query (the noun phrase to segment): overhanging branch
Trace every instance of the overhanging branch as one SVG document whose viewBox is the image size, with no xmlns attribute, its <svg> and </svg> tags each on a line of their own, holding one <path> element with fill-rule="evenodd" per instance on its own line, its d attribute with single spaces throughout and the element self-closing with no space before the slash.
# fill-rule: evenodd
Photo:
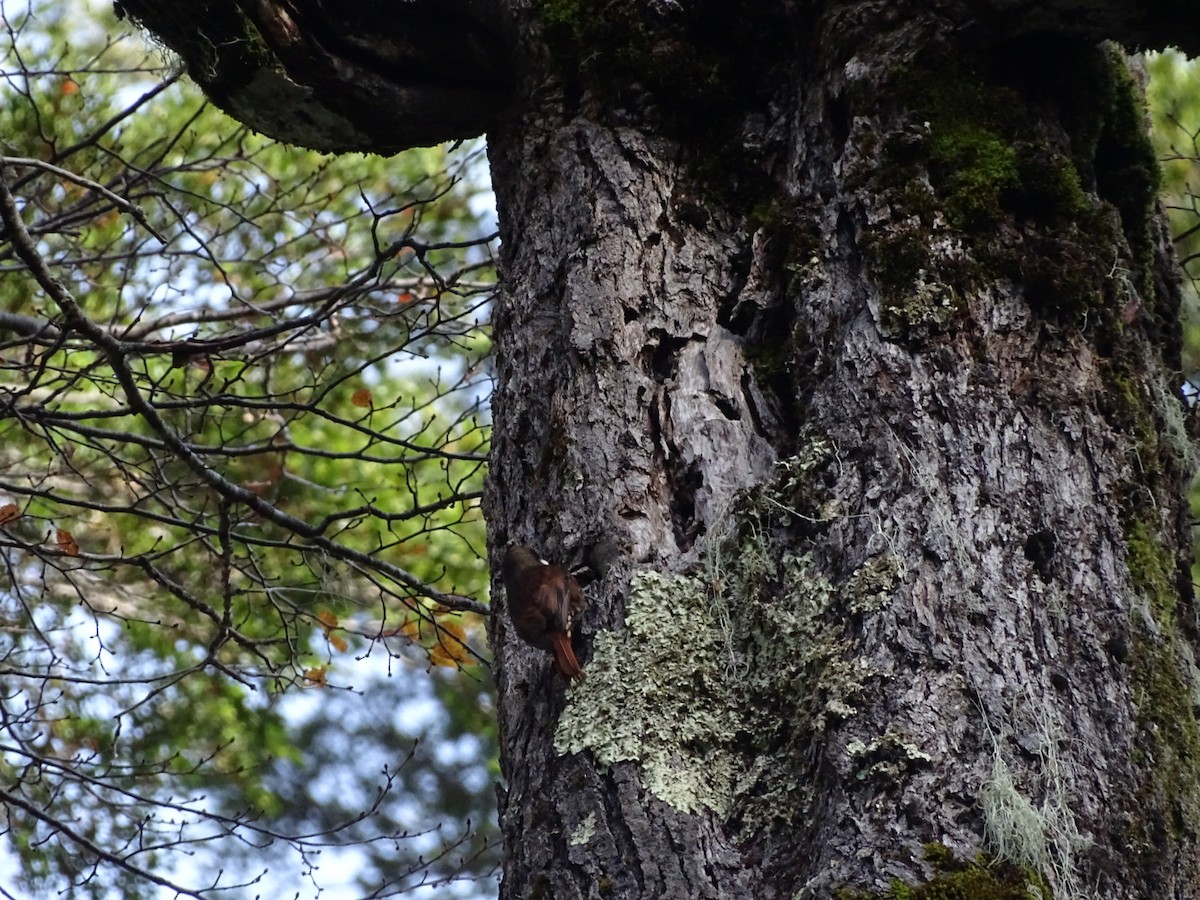
<svg viewBox="0 0 1200 900">
<path fill-rule="evenodd" d="M 128 15 L 181 58 L 188 72 L 213 102 L 250 127 L 277 139 L 326 152 L 360 151 L 390 154 L 412 147 L 477 136 L 487 130 L 506 100 L 512 80 L 499 3 L 476 0 L 410 0 L 401 3 L 365 4 L 303 0 L 285 5 L 264 0 L 225 0 L 204 4 L 120 0 L 117 15 Z"/>
</svg>

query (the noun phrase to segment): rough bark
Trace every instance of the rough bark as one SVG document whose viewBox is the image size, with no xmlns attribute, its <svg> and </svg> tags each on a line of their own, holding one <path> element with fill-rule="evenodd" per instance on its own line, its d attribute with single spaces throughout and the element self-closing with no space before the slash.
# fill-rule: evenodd
<svg viewBox="0 0 1200 900">
<path fill-rule="evenodd" d="M 502 234 L 503 292 L 497 303 L 494 459 L 487 506 L 496 563 L 508 542 L 529 543 L 560 563 L 599 552 L 606 562 L 576 644 L 589 678 L 566 693 L 545 655 L 518 643 L 501 611 L 490 620 L 503 747 L 504 897 L 889 897 L 900 882 L 926 886 L 913 896 L 1027 897 L 1033 887 L 1061 897 L 1200 897 L 1196 628 L 1183 491 L 1191 456 L 1178 389 L 1178 295 L 1154 200 L 1154 173 L 1129 69 L 1099 38 L 1150 46 L 1195 41 L 1196 12 L 1162 4 L 854 4 L 749 6 L 738 16 L 710 3 L 614 3 L 593 14 L 580 3 L 513 4 L 504 31 L 519 49 L 508 108 L 487 122 Z"/>
<path fill-rule="evenodd" d="M 528 541 L 561 558 L 615 538 L 619 562 L 593 590 L 583 645 L 593 644 L 590 682 L 566 696 L 542 657 L 512 641 L 503 616 L 493 618 L 505 758 L 506 897 L 886 896 L 894 880 L 1013 898 L 1047 885 L 1059 896 L 1196 896 L 1199 873 L 1195 841 L 1194 623 L 1181 492 L 1184 456 L 1171 261 L 1154 223 L 1152 170 L 1125 64 L 1093 43 L 961 28 L 932 14 L 896 18 L 885 7 L 853 6 L 808 23 L 766 19 L 730 40 L 726 56 L 699 24 L 645 39 L 644 81 L 613 95 L 580 58 L 567 79 L 489 137 L 504 240 L 505 297 L 497 312 L 496 452 L 489 509 L 495 543 Z M 582 24 L 571 35 L 611 74 L 629 61 L 627 30 Z M 666 58 L 679 80 L 734 87 L 698 98 L 654 71 Z M 649 591 L 636 572 L 689 575 Z M 758 42 L 779 55 L 761 69 L 744 53 Z M 640 638 L 615 646 L 603 632 L 625 625 Z M 641 744 L 620 739 L 621 718 L 634 722 Z M 642 665 L 626 657 L 674 650 Z M 978 854 L 1012 864 L 979 868 Z M 641 679 L 642 700 L 622 680 Z"/>
<path fill-rule="evenodd" d="M 509 287 L 496 315 L 498 389 L 492 400 L 498 444 L 509 448 L 494 467 L 489 513 L 495 546 L 525 537 L 559 559 L 613 536 L 623 552 L 602 588 L 596 589 L 586 631 L 620 628 L 623 608 L 617 597 L 633 566 L 672 571 L 736 490 L 768 474 L 773 453 L 754 424 L 764 404 L 743 386 L 746 369 L 736 337 L 713 320 L 717 301 L 737 291 L 736 246 L 702 206 L 689 202 L 676 147 L 633 130 L 561 116 L 522 124 L 511 140 L 498 133 L 492 140 L 494 169 L 518 176 L 496 180 L 499 206 L 523 222 L 504 247 L 503 272 Z M 618 763 L 606 772 L 584 754 L 557 755 L 551 739 L 563 700 L 562 686 L 548 673 L 544 658 L 515 642 L 504 616 L 492 617 L 507 783 L 502 818 L 511 855 L 506 863 L 505 896 L 586 896 L 606 883 L 614 896 L 701 897 L 732 891 L 743 879 L 737 854 L 712 815 L 686 816 L 643 792 L 633 763 Z M 591 815 L 599 834 L 580 845 L 563 844 Z M 541 175 L 535 180 L 520 175 L 532 163 Z M 576 503 L 548 502 L 558 496 L 578 498 Z"/>
</svg>

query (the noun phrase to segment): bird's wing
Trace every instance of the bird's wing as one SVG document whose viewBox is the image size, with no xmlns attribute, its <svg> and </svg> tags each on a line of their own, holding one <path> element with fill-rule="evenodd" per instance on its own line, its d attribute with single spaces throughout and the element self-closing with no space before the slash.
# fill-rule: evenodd
<svg viewBox="0 0 1200 900">
<path fill-rule="evenodd" d="M 560 579 L 554 579 L 550 582 L 545 582 L 538 587 L 536 600 L 538 608 L 546 612 L 547 631 L 567 631 L 570 617 L 569 602 L 569 593 L 564 582 Z"/>
</svg>

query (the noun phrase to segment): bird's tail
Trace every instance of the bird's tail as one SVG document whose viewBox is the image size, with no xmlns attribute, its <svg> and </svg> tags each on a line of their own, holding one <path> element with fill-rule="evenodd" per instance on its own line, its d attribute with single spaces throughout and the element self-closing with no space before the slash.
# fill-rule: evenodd
<svg viewBox="0 0 1200 900">
<path fill-rule="evenodd" d="M 571 679 L 582 675 L 582 669 L 574 653 L 568 634 L 564 632 L 554 632 L 551 637 L 551 646 L 557 670 L 565 679 Z"/>
</svg>

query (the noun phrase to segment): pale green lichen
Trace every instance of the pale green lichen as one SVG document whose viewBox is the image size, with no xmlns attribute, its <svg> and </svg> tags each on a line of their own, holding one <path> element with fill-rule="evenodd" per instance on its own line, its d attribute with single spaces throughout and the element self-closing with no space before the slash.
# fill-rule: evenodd
<svg viewBox="0 0 1200 900">
<path fill-rule="evenodd" d="M 923 329 L 936 332 L 946 328 L 966 310 L 966 303 L 962 296 L 951 286 L 939 280 L 937 274 L 923 267 L 918 269 L 909 285 L 903 290 L 895 290 L 886 297 L 881 306 L 880 324 L 886 336 L 901 336 L 918 329 Z"/>
<path fill-rule="evenodd" d="M 590 750 L 601 765 L 634 760 L 644 769 L 647 790 L 676 808 L 695 814 L 705 807 L 723 813 L 729 808 L 736 765 L 730 753 L 737 718 L 731 704 L 729 684 L 721 658 L 706 586 L 698 577 L 665 577 L 648 571 L 634 577 L 627 609 L 626 630 L 599 634 L 587 670 L 587 678 L 572 688 L 569 706 L 560 720 L 554 740 L 560 754 Z"/>
<path fill-rule="evenodd" d="M 1003 738 L 987 728 L 993 745 L 992 775 L 981 791 L 980 802 L 984 818 L 985 843 L 997 860 L 1009 862 L 1022 869 L 1052 877 L 1056 896 L 1062 900 L 1082 900 L 1089 896 L 1078 873 L 1077 856 L 1090 847 L 1091 842 L 1078 831 L 1070 803 L 1070 784 L 1076 780 L 1058 751 L 1059 742 L 1067 740 L 1063 729 L 1052 716 L 1050 710 L 1031 693 L 1027 693 L 1013 712 L 1013 717 L 1032 724 L 1037 744 L 1036 782 L 1028 793 L 1036 792 L 1042 799 L 1036 805 L 1016 783 L 1002 752 Z"/>
<path fill-rule="evenodd" d="M 840 594 L 816 567 L 810 555 L 785 553 L 779 559 L 768 550 L 756 555 L 765 569 L 736 570 L 727 587 L 728 602 L 743 613 L 742 633 L 749 636 L 743 649 L 745 678 L 739 683 L 739 691 L 746 699 L 751 734 L 759 731 L 758 717 L 778 718 L 781 700 L 794 708 L 818 731 L 823 731 L 829 721 L 847 718 L 855 713 L 854 699 L 864 683 L 864 673 L 842 633 L 842 624 L 828 615 Z"/>
<path fill-rule="evenodd" d="M 584 478 L 583 474 L 579 468 L 572 464 L 568 464 L 564 469 L 562 474 L 563 484 L 565 489 L 577 492 L 583 488 L 584 484 Z"/>
<path fill-rule="evenodd" d="M 594 812 L 590 812 L 568 838 L 568 843 L 572 846 L 579 846 L 588 843 L 595 834 L 596 828 L 596 817 Z"/>
<path fill-rule="evenodd" d="M 1177 458 L 1181 469 L 1187 478 L 1193 478 L 1198 469 L 1197 444 L 1189 435 L 1185 414 L 1191 414 L 1181 397 L 1169 389 L 1164 381 L 1153 381 L 1150 387 L 1152 406 L 1160 417 L 1161 425 L 1159 439 L 1165 449 Z"/>
<path fill-rule="evenodd" d="M 822 438 L 809 441 L 801 452 L 777 463 L 776 468 L 782 477 L 782 483 L 779 488 L 781 493 L 788 494 L 808 485 L 809 473 L 833 459 L 835 455 L 835 448 L 829 440 Z"/>
<path fill-rule="evenodd" d="M 856 773 L 857 780 L 882 777 L 898 780 L 912 768 L 931 762 L 933 758 L 896 730 L 890 727 L 884 734 L 868 742 L 853 740 L 846 746 L 849 757 L 860 760 L 860 767 Z"/>
<path fill-rule="evenodd" d="M 870 559 L 852 575 L 843 590 L 849 602 L 851 611 L 857 614 L 864 614 L 880 611 L 888 605 L 903 573 L 903 568 L 900 558 L 892 553 L 885 553 Z"/>
<path fill-rule="evenodd" d="M 856 714 L 859 696 L 873 675 L 846 629 L 845 610 L 864 616 L 885 607 L 900 580 L 902 563 L 890 552 L 871 557 L 840 586 L 834 584 L 809 554 L 797 553 L 794 529 L 819 526 L 829 501 L 817 471 L 835 462 L 835 450 L 827 441 L 813 440 L 803 453 L 779 464 L 777 480 L 744 493 L 728 515 L 725 531 L 710 537 L 701 574 L 668 576 L 645 572 L 634 575 L 627 605 L 626 629 L 598 634 L 584 680 L 573 685 L 554 739 L 558 753 L 589 752 L 604 766 L 628 760 L 640 764 L 648 791 L 680 810 L 729 813 L 734 797 L 752 796 L 764 810 L 798 808 L 780 795 L 807 792 L 809 779 L 799 769 L 793 746 Z"/>
</svg>

